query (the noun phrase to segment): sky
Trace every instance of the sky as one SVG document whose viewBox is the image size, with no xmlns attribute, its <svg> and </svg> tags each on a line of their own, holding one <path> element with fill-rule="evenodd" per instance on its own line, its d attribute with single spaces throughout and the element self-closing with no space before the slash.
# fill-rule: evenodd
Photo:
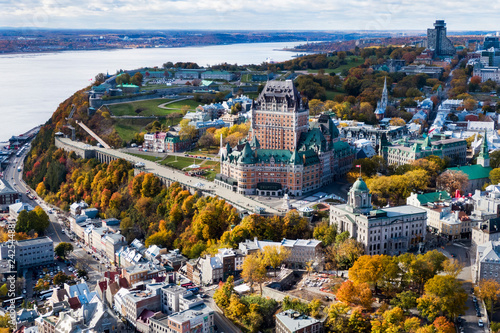
<svg viewBox="0 0 500 333">
<path fill-rule="evenodd" d="M 423 30 L 431 27 L 435 19 L 445 19 L 449 31 L 478 30 L 500 30 L 500 25 L 496 24 L 500 15 L 500 0 L 490 0 L 83 0 L 0 0 L 0 26 L 8 27 L 61 28 L 88 29 L 179 29 L 185 30 L 202 29 L 247 30 Z"/>
</svg>

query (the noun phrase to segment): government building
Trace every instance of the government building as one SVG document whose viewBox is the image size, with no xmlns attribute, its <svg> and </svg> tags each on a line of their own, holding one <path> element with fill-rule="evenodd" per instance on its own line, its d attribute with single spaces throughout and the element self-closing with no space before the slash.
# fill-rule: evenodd
<svg viewBox="0 0 500 333">
<path fill-rule="evenodd" d="M 286 81 L 269 81 L 252 107 L 252 124 L 247 140 L 234 147 L 227 146 L 221 149 L 221 173 L 216 176 L 216 183 L 239 193 L 249 195 L 281 196 L 287 193 L 291 195 L 299 195 L 316 190 L 348 172 L 351 168 L 354 157 L 354 151 L 347 142 L 340 141 L 338 130 L 329 116 L 323 115 L 309 122 L 309 109 L 290 79 Z"/>
<path fill-rule="evenodd" d="M 405 141 L 399 145 L 388 146 L 384 147 L 383 152 L 384 159 L 387 161 L 388 165 L 398 165 L 410 164 L 416 160 L 432 155 L 449 160 L 451 164 L 460 165 L 466 164 L 467 144 L 464 139 L 452 138 L 448 138 L 433 140 L 428 136 L 422 140 L 417 140 Z"/>
<path fill-rule="evenodd" d="M 393 255 L 398 255 L 418 246 L 425 238 L 426 230 L 427 214 L 424 209 L 408 205 L 380 209 L 376 210 L 372 208 L 371 197 L 368 187 L 361 177 L 353 184 L 348 193 L 348 204 L 336 205 L 331 206 L 330 211 L 330 225 L 336 225 L 339 233 L 348 231 L 351 237 L 364 245 L 365 249 L 365 254 L 370 255 L 382 254 Z"/>
</svg>

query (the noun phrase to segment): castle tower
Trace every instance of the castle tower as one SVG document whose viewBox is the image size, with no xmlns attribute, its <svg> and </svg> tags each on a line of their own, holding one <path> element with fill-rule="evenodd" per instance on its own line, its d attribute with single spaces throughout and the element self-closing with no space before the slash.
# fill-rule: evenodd
<svg viewBox="0 0 500 333">
<path fill-rule="evenodd" d="M 309 111 L 307 107 L 303 102 L 300 94 L 295 87 L 291 79 L 286 81 L 268 81 L 266 85 L 256 101 L 252 106 L 252 128 L 251 139 L 257 139 L 262 149 L 285 149 L 290 151 L 294 151 L 298 143 L 301 134 L 307 132 L 309 127 Z"/>
<path fill-rule="evenodd" d="M 368 188 L 366 184 L 361 177 L 359 177 L 348 192 L 348 202 L 346 208 L 349 211 L 353 213 L 364 214 L 368 214 L 372 209 L 371 199 L 371 195 Z"/>
<path fill-rule="evenodd" d="M 489 167 L 490 165 L 490 160 L 488 148 L 487 137 L 487 132 L 485 131 L 482 144 L 481 145 L 481 149 L 477 160 L 477 164 L 482 166 L 485 167 Z"/>
</svg>

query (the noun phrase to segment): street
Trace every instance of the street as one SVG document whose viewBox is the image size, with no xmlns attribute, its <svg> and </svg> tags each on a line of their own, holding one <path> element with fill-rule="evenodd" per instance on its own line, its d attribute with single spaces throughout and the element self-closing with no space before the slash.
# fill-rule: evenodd
<svg viewBox="0 0 500 333">
<path fill-rule="evenodd" d="M 458 260 L 464 264 L 464 268 L 457 277 L 457 278 L 463 282 L 463 289 L 468 293 L 468 298 L 466 303 L 467 309 L 465 314 L 463 317 L 466 321 L 464 328 L 464 332 L 483 333 L 489 331 L 484 327 L 478 327 L 478 320 L 482 319 L 486 326 L 487 319 L 486 316 L 486 311 L 480 304 L 480 310 L 482 317 L 477 317 L 473 300 L 473 296 L 470 292 L 472 286 L 471 263 L 468 246 L 470 246 L 470 242 L 466 243 L 461 242 L 457 242 L 450 245 L 444 246 L 444 249 L 438 246 L 437 250 L 445 254 L 448 258 L 452 258 L 452 254 Z"/>
<path fill-rule="evenodd" d="M 72 264 L 80 263 L 85 267 L 88 272 L 88 278 L 87 282 L 91 290 L 102 277 L 103 272 L 106 271 L 105 266 L 88 254 L 86 249 L 77 247 L 77 242 L 71 241 L 67 233 L 62 232 L 64 226 L 63 221 L 57 214 L 64 214 L 56 208 L 48 206 L 22 179 L 22 173 L 16 169 L 19 167 L 23 168 L 23 161 L 27 152 L 18 157 L 12 156 L 12 163 L 4 170 L 4 177 L 12 187 L 22 194 L 22 201 L 28 203 L 34 207 L 39 206 L 46 212 L 50 220 L 50 225 L 45 235 L 49 237 L 54 241 L 54 249 L 60 242 L 67 242 L 73 244 L 74 250 L 68 257 Z M 32 297 L 32 287 L 36 284 L 37 280 L 32 280 L 31 274 L 27 274 L 26 284 L 27 294 L 28 298 Z M 65 263 L 56 262 L 64 273 L 70 275 L 72 274 Z M 28 189 L 35 199 L 28 199 L 26 194 Z"/>
</svg>

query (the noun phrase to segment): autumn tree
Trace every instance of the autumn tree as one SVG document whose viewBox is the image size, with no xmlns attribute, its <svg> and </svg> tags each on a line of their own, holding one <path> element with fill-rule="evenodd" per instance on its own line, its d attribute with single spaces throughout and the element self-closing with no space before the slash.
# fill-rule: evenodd
<svg viewBox="0 0 500 333">
<path fill-rule="evenodd" d="M 354 284 L 351 280 L 347 280 L 340 286 L 336 294 L 338 300 L 348 305 L 355 306 L 360 306 L 366 309 L 371 309 L 373 301 L 372 293 L 367 283 Z"/>
<path fill-rule="evenodd" d="M 179 132 L 180 138 L 183 141 L 192 140 L 198 135 L 198 131 L 195 127 L 195 126 L 189 124 L 189 119 L 183 119 L 180 123 L 180 128 Z"/>
<path fill-rule="evenodd" d="M 463 191 L 468 183 L 468 176 L 464 172 L 455 170 L 448 170 L 437 177 L 436 181 L 436 185 L 440 190 L 444 190 L 452 194 L 457 190 Z"/>
<path fill-rule="evenodd" d="M 493 313 L 493 306 L 498 300 L 500 296 L 500 283 L 499 283 L 493 279 L 484 279 L 479 281 L 479 285 L 475 288 L 475 292 L 478 297 L 484 301 L 490 313 Z"/>
<path fill-rule="evenodd" d="M 465 312 L 465 303 L 467 299 L 467 294 L 463 289 L 460 281 L 453 277 L 448 275 L 436 275 L 425 284 L 424 290 L 424 295 L 417 300 L 417 307 L 423 317 L 433 320 L 438 317 L 443 315 L 451 319 L 455 319 L 460 314 Z"/>
<path fill-rule="evenodd" d="M 406 122 L 401 118 L 397 117 L 393 117 L 389 122 L 390 125 L 393 126 L 405 126 L 406 124 Z"/>
<path fill-rule="evenodd" d="M 456 332 L 454 324 L 446 319 L 446 317 L 441 316 L 436 318 L 433 322 L 433 326 L 435 327 L 437 333 L 454 333 Z"/>
<path fill-rule="evenodd" d="M 394 307 L 393 309 L 385 311 L 380 318 L 373 319 L 371 323 L 372 327 L 371 333 L 381 333 L 400 332 L 404 331 L 405 317 L 404 313 L 402 309 L 398 307 Z"/>
<path fill-rule="evenodd" d="M 281 245 L 280 247 L 274 246 L 265 246 L 263 249 L 263 257 L 264 263 L 268 266 L 272 267 L 274 271 L 274 275 L 276 276 L 276 271 L 279 266 L 290 256 L 290 250 Z"/>
<path fill-rule="evenodd" d="M 491 169 L 489 176 L 491 183 L 491 184 L 495 184 L 495 185 L 500 183 L 500 168 L 496 168 L 492 170 Z"/>
<path fill-rule="evenodd" d="M 443 263 L 443 272 L 444 272 L 448 275 L 452 276 L 456 278 L 461 271 L 462 271 L 465 266 L 465 264 L 455 259 L 451 258 L 446 260 Z"/>
<path fill-rule="evenodd" d="M 71 280 L 71 277 L 62 272 L 60 272 L 56 274 L 53 279 L 54 285 L 58 285 L 61 286 L 68 281 Z"/>
<path fill-rule="evenodd" d="M 259 283 L 261 290 L 262 295 L 262 284 L 267 278 L 267 274 L 264 261 L 261 253 L 258 252 L 247 255 L 243 263 L 241 275 L 245 282 L 250 284 L 251 291 L 253 292 L 253 287 L 254 283 Z"/>
</svg>

